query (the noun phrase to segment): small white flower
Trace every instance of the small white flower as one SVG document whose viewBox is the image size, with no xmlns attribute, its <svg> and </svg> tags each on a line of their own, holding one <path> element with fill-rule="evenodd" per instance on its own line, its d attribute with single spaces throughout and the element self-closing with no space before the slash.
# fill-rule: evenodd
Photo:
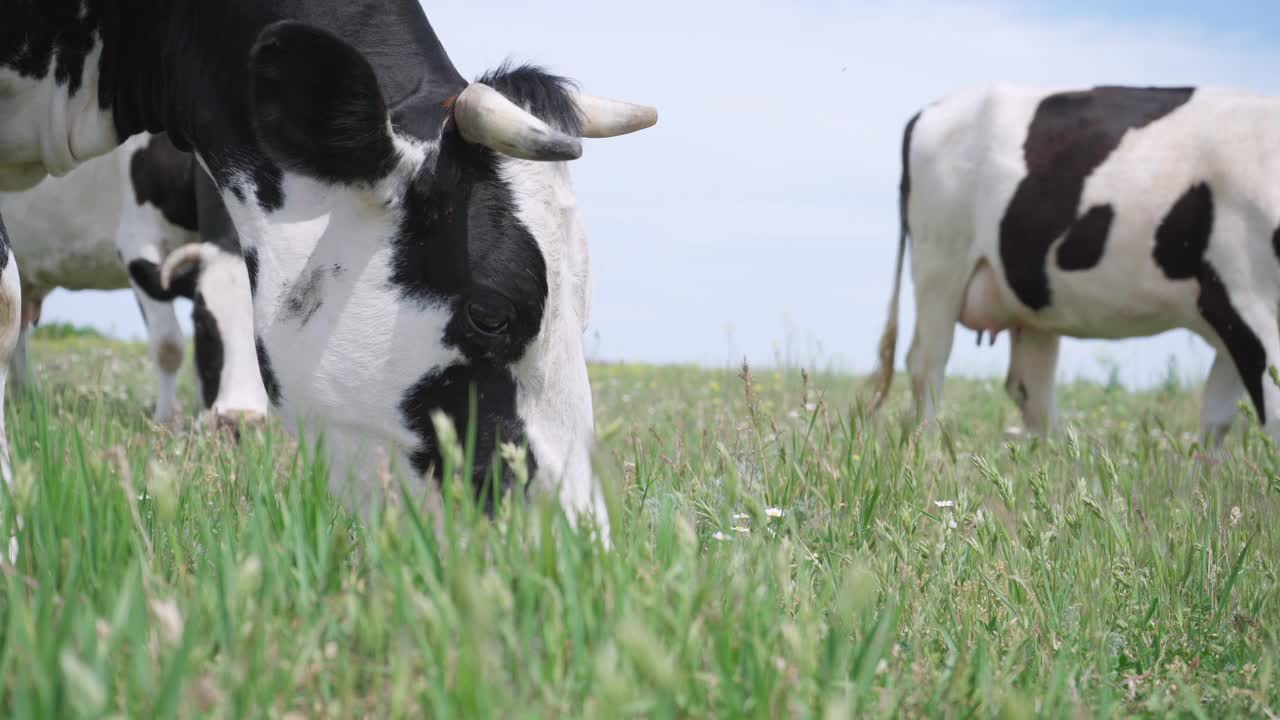
<svg viewBox="0 0 1280 720">
<path fill-rule="evenodd" d="M 795 410 L 788 411 L 788 417 L 793 419 L 797 419 L 800 417 L 799 412 Z"/>
<path fill-rule="evenodd" d="M 939 501 L 934 501 L 935 506 L 939 508 L 950 508 L 955 507 L 956 503 L 954 500 L 943 500 Z"/>
<path fill-rule="evenodd" d="M 727 535 L 720 531 L 716 531 L 712 536 L 713 539 L 719 541 L 724 541 L 726 542 L 731 540 L 731 537 Z"/>
<path fill-rule="evenodd" d="M 952 529 L 956 529 L 958 526 L 955 520 L 953 519 L 948 521 L 948 527 Z"/>
<path fill-rule="evenodd" d="M 764 512 L 767 517 L 774 518 L 780 518 L 784 515 L 782 509 L 775 507 L 767 507 Z"/>
<path fill-rule="evenodd" d="M 733 521 L 744 521 L 749 519 L 749 515 L 746 513 L 735 513 L 730 516 Z"/>
<path fill-rule="evenodd" d="M 806 403 L 804 406 L 805 410 L 811 412 L 816 411 L 817 407 L 816 403 Z"/>
<path fill-rule="evenodd" d="M 733 530 L 741 534 L 749 534 L 751 531 L 749 527 L 741 526 L 734 526 Z"/>
<path fill-rule="evenodd" d="M 1230 512 L 1230 522 L 1231 526 L 1236 526 L 1242 516 L 1242 512 L 1238 506 L 1233 506 Z"/>
</svg>

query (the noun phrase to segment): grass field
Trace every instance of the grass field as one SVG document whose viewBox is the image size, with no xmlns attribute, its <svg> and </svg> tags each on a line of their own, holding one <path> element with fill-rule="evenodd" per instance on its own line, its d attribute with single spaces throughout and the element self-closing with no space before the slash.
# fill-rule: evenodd
<svg viewBox="0 0 1280 720">
<path fill-rule="evenodd" d="M 1256 428 L 1239 422 L 1224 453 L 1206 458 L 1194 445 L 1199 390 L 1168 387 L 1140 395 L 1083 383 L 1058 390 L 1069 431 L 1044 444 L 1005 436 L 1016 415 L 998 382 L 950 381 L 944 434 L 914 438 L 896 418 L 908 403 L 901 375 L 888 413 L 868 422 L 855 411 L 853 378 L 753 371 L 747 383 L 736 371 L 594 366 L 601 477 L 614 489 L 614 551 L 602 552 L 545 505 L 508 504 L 492 523 L 462 504 L 441 541 L 407 509 L 364 528 L 326 497 L 324 473 L 274 425 L 241 438 L 173 433 L 149 424 L 150 374 L 143 347 L 61 332 L 33 344 L 44 390 L 6 408 L 18 479 L 1 518 L 6 538 L 21 507 L 20 557 L 0 578 L 0 717 L 646 717 L 903 717 L 1272 716 L 1280 710 L 1280 458 Z"/>
</svg>

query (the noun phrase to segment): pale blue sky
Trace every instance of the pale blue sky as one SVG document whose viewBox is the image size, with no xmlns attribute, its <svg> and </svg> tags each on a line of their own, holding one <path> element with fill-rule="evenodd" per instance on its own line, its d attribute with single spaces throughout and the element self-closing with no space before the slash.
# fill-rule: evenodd
<svg viewBox="0 0 1280 720">
<path fill-rule="evenodd" d="M 595 295 L 588 351 L 599 359 L 710 364 L 790 362 L 869 370 L 885 316 L 896 244 L 896 190 L 901 126 L 919 106 L 958 89 L 1000 80 L 1052 86 L 1115 83 L 1224 85 L 1280 94 L 1280 51 L 1274 49 L 1274 28 L 1280 27 L 1280 3 L 1128 2 L 1089 0 L 1074 2 L 857 1 L 655 0 L 643 3 L 489 0 L 483 3 L 426 3 L 427 11 L 460 70 L 471 78 L 506 58 L 533 60 L 579 79 L 590 91 L 659 106 L 659 126 L 628 138 L 589 142 L 573 171 L 592 244 Z M 1141 385 L 1161 379 L 1172 354 L 1188 378 L 1201 382 L 1211 359 L 1204 342 L 1181 332 L 1143 340 L 1065 343 L 1060 378 L 1105 376 L 1099 356 L 1116 358 L 1125 381 Z M 59 292 L 48 299 L 44 316 L 93 325 L 126 337 L 141 337 L 144 328 L 129 293 Z M 1003 375 L 1008 361 L 1007 339 L 978 350 L 970 333 L 959 334 L 948 373 Z M 908 285 L 904 292 L 902 358 L 915 319 Z"/>
</svg>

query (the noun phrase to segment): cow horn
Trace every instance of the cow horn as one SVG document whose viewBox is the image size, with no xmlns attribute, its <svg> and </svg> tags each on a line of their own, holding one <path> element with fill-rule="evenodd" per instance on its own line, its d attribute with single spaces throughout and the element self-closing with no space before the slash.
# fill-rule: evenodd
<svg viewBox="0 0 1280 720">
<path fill-rule="evenodd" d="M 469 142 L 482 145 L 505 155 L 520 159 L 540 161 L 566 161 L 581 157 L 581 144 L 579 140 L 556 130 L 510 101 L 495 89 L 481 83 L 472 83 L 458 96 L 453 105 L 453 118 L 462 137 Z"/>
<path fill-rule="evenodd" d="M 628 103 L 578 92 L 575 98 L 583 124 L 582 136 L 589 138 L 609 138 L 631 133 L 648 128 L 656 124 L 658 117 L 656 108 L 648 106 Z"/>
<path fill-rule="evenodd" d="M 190 265 L 199 264 L 207 260 L 208 249 L 204 242 L 195 242 L 182 245 L 171 252 L 164 260 L 160 269 L 161 288 L 168 291 L 173 277 Z"/>
</svg>

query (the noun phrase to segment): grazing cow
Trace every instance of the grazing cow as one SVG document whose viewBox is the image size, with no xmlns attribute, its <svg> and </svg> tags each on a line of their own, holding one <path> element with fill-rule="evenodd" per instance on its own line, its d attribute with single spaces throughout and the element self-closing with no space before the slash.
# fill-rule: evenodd
<svg viewBox="0 0 1280 720">
<path fill-rule="evenodd" d="M 417 0 L 183 0 L 44 0 L 0 13 L 0 184 L 32 184 L 46 173 L 61 174 L 137 132 L 165 130 L 180 149 L 192 148 L 217 185 L 239 236 L 252 290 L 259 366 L 273 408 L 288 429 L 301 426 L 311 440 L 324 435 L 334 493 L 355 508 L 368 509 L 384 487 L 378 468 L 385 462 L 413 498 L 438 498 L 432 479 L 443 465 L 433 416 L 437 410 L 461 429 L 475 423 L 474 492 L 509 489 L 522 474 L 493 462 L 502 443 L 527 444 L 531 485 L 558 497 L 571 520 L 593 517 L 607 543 L 609 518 L 589 459 L 593 436 L 591 397 L 582 339 L 589 303 L 587 243 L 566 164 L 581 155 L 580 137 L 607 138 L 641 130 L 656 123 L 656 110 L 582 94 L 566 80 L 533 67 L 502 67 L 471 83 L 456 71 Z"/>
<path fill-rule="evenodd" d="M 1189 328 L 1218 351 L 1205 390 L 1200 423 L 1207 443 L 1218 444 L 1234 419 L 1238 399 L 1247 394 L 1268 434 L 1280 438 L 1280 387 L 1268 378 L 1268 368 L 1280 362 L 1280 264 L 1280 99 L 1214 89 L 1105 87 L 1050 92 L 1001 86 L 951 97 L 921 110 L 905 128 L 900 198 L 902 230 L 893 295 L 873 385 L 882 403 L 892 377 L 902 256 L 909 233 L 918 320 L 907 361 L 918 418 L 933 423 L 956 322 L 980 333 L 1012 329 L 1012 350 L 1006 389 L 1020 407 L 1027 430 L 1039 433 L 1051 428 L 1055 415 L 1053 387 L 1060 337 L 1109 338 L 1148 336 L 1177 328 Z"/>
<path fill-rule="evenodd" d="M 174 422 L 177 405 L 177 374 L 182 361 L 184 342 L 171 301 L 180 294 L 194 301 L 196 380 L 204 406 L 220 418 L 264 417 L 268 402 L 256 364 L 247 276 L 234 234 L 225 232 L 228 220 L 210 180 L 189 153 L 178 151 L 164 134 L 134 136 L 110 154 L 90 160 L 62 178 L 48 177 L 29 191 L 0 194 L 0 211 L 8 220 L 13 250 L 22 265 L 23 313 L 19 340 L 10 365 L 15 385 L 34 384 L 25 342 L 31 325 L 39 320 L 42 301 L 54 288 L 111 290 L 132 287 L 149 334 L 151 356 L 157 375 L 156 422 Z M 224 268 L 217 272 L 196 273 L 193 265 L 171 289 L 160 288 L 160 261 L 181 247 L 187 256 L 201 255 L 209 267 Z M 212 202 L 198 207 L 197 187 L 210 194 Z"/>
</svg>

